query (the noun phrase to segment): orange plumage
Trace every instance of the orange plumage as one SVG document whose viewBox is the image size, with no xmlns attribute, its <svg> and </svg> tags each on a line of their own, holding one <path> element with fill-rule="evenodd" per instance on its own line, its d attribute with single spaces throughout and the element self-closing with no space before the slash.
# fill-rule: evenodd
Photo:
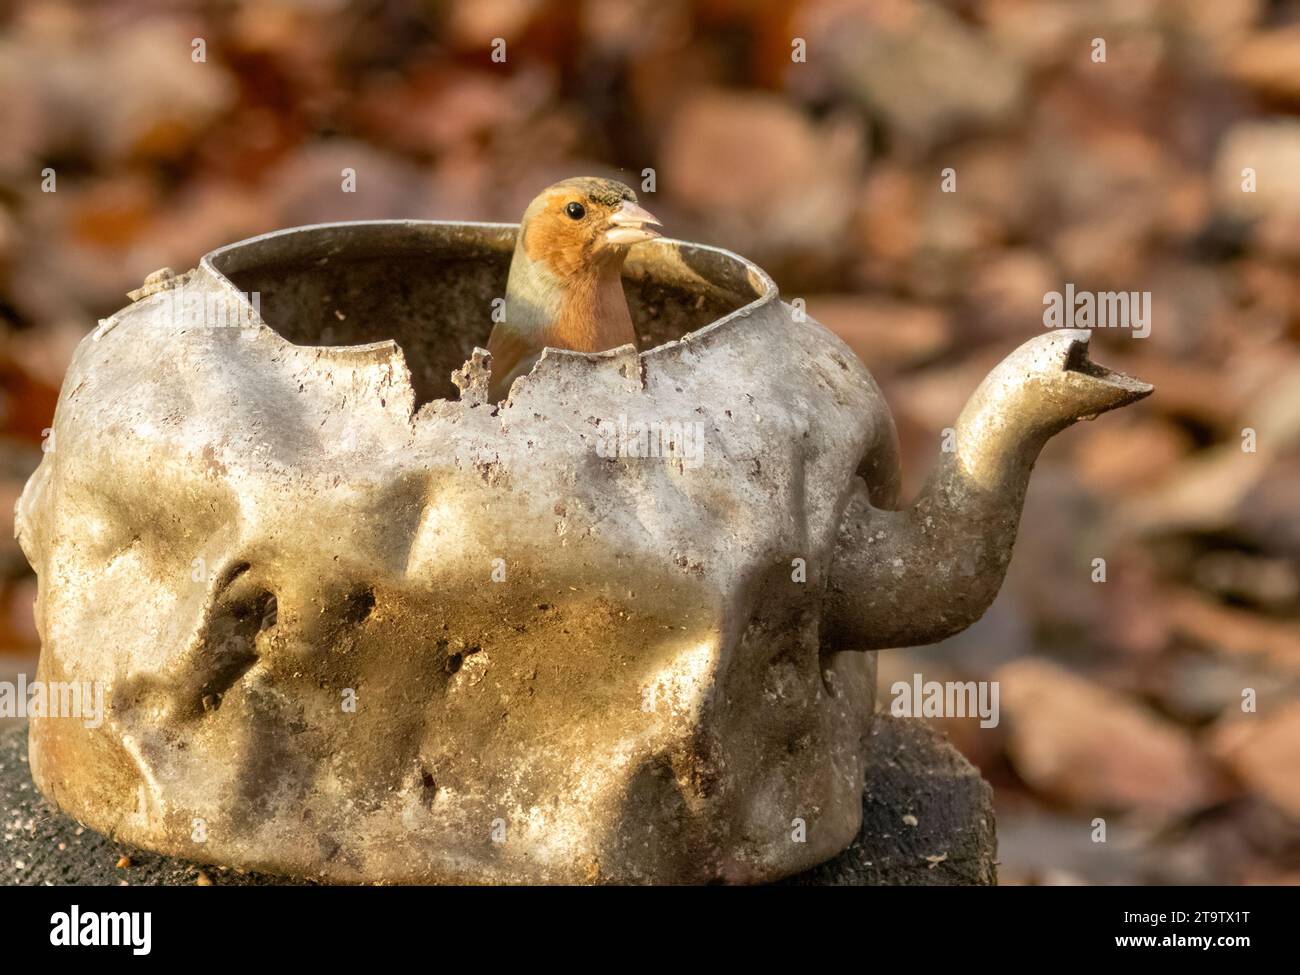
<svg viewBox="0 0 1300 975">
<path fill-rule="evenodd" d="M 634 191 L 618 181 L 581 176 L 552 185 L 532 201 L 524 214 L 509 273 L 504 321 L 494 326 L 488 344 L 491 360 L 491 396 L 494 401 L 505 398 L 513 381 L 530 370 L 546 346 L 590 352 L 604 351 L 637 341 L 622 287 L 621 268 L 631 245 L 658 237 L 658 220 L 638 205 Z"/>
</svg>

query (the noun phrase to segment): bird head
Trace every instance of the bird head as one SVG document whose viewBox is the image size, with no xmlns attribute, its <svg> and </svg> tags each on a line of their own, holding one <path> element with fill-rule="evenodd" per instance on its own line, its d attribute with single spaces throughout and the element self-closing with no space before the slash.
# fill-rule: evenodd
<svg viewBox="0 0 1300 975">
<path fill-rule="evenodd" d="M 576 177 L 561 181 L 547 188 L 532 201 L 523 217 L 520 244 L 530 260 L 544 264 L 556 275 L 567 276 L 593 268 L 621 263 L 631 245 L 658 237 L 661 222 L 637 203 L 636 195 L 631 188 L 615 180 L 591 177 Z"/>
</svg>

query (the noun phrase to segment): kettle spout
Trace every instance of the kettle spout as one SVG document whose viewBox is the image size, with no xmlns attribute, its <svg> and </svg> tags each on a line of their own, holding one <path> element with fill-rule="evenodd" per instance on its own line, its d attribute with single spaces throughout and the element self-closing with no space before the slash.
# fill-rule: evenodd
<svg viewBox="0 0 1300 975">
<path fill-rule="evenodd" d="M 964 407 L 935 470 L 913 506 L 896 512 L 873 507 L 865 485 L 860 482 L 844 513 L 829 582 L 825 622 L 832 645 L 846 649 L 875 649 L 932 643 L 961 631 L 981 617 L 999 590 L 1011 556 L 1030 473 L 1040 451 L 1050 437 L 1074 423 L 1129 404 L 1152 393 L 1151 385 L 1093 363 L 1088 357 L 1088 330 L 1057 330 L 1024 343 L 989 373 Z"/>
</svg>

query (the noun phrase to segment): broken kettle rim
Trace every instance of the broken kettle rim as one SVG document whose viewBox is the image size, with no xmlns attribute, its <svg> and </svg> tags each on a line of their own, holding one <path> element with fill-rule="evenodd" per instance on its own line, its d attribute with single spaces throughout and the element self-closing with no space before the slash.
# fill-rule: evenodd
<svg viewBox="0 0 1300 975">
<path fill-rule="evenodd" d="M 400 219 L 326 222 L 283 228 L 224 245 L 204 254 L 197 266 L 237 307 L 252 327 L 269 331 L 288 347 L 313 348 L 339 353 L 403 354 L 393 339 L 360 344 L 306 346 L 293 342 L 267 322 L 230 277 L 257 266 L 294 265 L 365 256 L 410 255 L 423 251 L 455 261 L 493 259 L 508 263 L 520 227 L 518 223 Z M 624 265 L 623 278 L 638 281 L 648 280 L 712 295 L 735 306 L 729 312 L 679 337 L 637 352 L 641 360 L 663 355 L 722 330 L 780 302 L 780 291 L 771 276 L 754 262 L 726 248 L 661 236 L 632 249 Z M 546 356 L 590 361 L 626 357 L 628 346 L 593 353 L 547 347 Z"/>
</svg>

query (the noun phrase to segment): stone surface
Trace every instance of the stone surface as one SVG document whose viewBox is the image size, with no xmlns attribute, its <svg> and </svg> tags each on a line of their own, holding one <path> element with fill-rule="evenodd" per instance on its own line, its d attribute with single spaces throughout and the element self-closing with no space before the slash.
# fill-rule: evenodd
<svg viewBox="0 0 1300 975">
<path fill-rule="evenodd" d="M 863 824 L 852 844 L 838 856 L 785 882 L 797 885 L 856 885 L 923 886 L 996 885 L 997 842 L 992 789 L 969 762 L 931 726 L 917 719 L 900 719 L 877 713 L 863 799 Z"/>
<path fill-rule="evenodd" d="M 785 881 L 796 885 L 989 885 L 995 883 L 997 846 L 991 788 L 971 765 L 929 726 L 917 720 L 901 720 L 878 714 L 867 772 L 870 784 L 863 796 L 863 825 L 849 848 L 828 862 Z M 28 771 L 26 728 L 20 724 L 0 732 L 0 885 L 74 884 L 89 885 L 193 885 L 206 879 L 217 886 L 299 884 L 303 881 L 211 867 L 147 852 L 109 839 L 80 825 L 53 807 L 36 790 Z M 130 866 L 117 867 L 123 856 L 129 858 Z"/>
</svg>

